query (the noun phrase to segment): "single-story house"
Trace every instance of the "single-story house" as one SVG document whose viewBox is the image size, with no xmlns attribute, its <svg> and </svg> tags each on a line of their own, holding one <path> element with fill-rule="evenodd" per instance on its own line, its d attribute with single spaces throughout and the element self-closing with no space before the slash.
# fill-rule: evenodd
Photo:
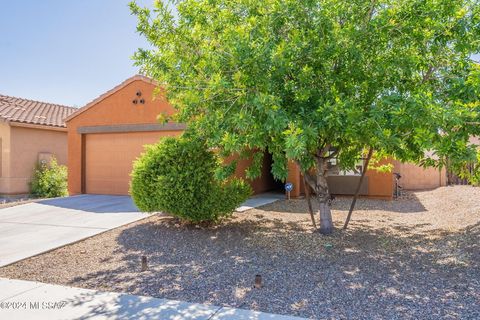
<svg viewBox="0 0 480 320">
<path fill-rule="evenodd" d="M 0 143 L 1 147 L 0 162 L 0 195 L 5 196 L 22 195 L 30 193 L 29 183 L 37 163 L 43 160 L 49 161 L 52 156 L 56 157 L 60 164 L 67 164 L 67 130 L 64 119 L 74 112 L 76 108 L 55 104 L 7 96 L 0 94 Z"/>
<path fill-rule="evenodd" d="M 156 117 L 161 113 L 169 115 L 176 111 L 161 95 L 154 98 L 155 82 L 144 76 L 136 75 L 110 90 L 66 118 L 68 133 L 68 153 L 69 193 L 73 195 L 83 193 L 125 195 L 129 192 L 130 173 L 132 169 L 132 163 L 142 152 L 145 144 L 155 143 L 160 137 L 181 135 L 186 126 L 178 123 L 159 124 Z M 360 194 L 371 197 L 390 199 L 393 193 L 394 183 L 393 173 L 381 173 L 374 170 L 368 170 Z M 357 173 L 340 172 L 328 178 L 332 194 L 352 194 L 359 178 Z M 275 189 L 282 190 L 284 182 L 276 181 L 270 173 L 271 157 L 267 154 L 264 160 L 262 176 L 250 182 L 255 193 L 263 192 Z M 304 193 L 304 189 L 300 170 L 294 163 L 290 163 L 287 181 L 293 183 L 292 197 L 296 197 Z M 235 175 L 243 177 L 245 168 L 252 159 L 240 161 Z M 403 173 L 413 169 L 397 164 Z M 438 176 L 435 181 L 441 182 Z M 424 175 L 431 175 L 429 171 Z M 431 185 L 422 185 L 423 188 Z"/>
</svg>

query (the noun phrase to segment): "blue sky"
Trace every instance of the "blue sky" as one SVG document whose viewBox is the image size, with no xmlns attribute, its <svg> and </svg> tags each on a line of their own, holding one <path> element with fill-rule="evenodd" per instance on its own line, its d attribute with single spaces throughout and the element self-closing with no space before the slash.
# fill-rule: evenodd
<svg viewBox="0 0 480 320">
<path fill-rule="evenodd" d="M 130 15 L 128 6 L 129 0 L 26 0 L 20 1 L 0 0 L 0 93 L 8 95 L 75 106 L 82 106 L 119 83 L 138 72 L 130 58 L 137 48 L 147 46 L 146 42 L 136 32 L 136 18 Z M 136 1 L 142 5 L 152 3 L 148 0 Z"/>
<path fill-rule="evenodd" d="M 20 97 L 75 106 L 82 106 L 129 77 L 139 72 L 130 58 L 138 47 L 147 47 L 146 42 L 136 32 L 136 18 L 130 15 L 128 0 L 29 0 L 14 1 L 10 0 L 0 0 L 1 9 L 0 14 L 0 93 Z M 138 4 L 145 5 L 150 4 L 153 0 L 139 0 Z"/>
</svg>

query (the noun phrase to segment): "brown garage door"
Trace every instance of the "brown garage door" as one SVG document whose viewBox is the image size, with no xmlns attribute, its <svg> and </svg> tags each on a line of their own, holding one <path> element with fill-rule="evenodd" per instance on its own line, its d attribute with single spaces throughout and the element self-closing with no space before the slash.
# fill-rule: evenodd
<svg viewBox="0 0 480 320">
<path fill-rule="evenodd" d="M 100 194 L 127 195 L 129 191 L 130 174 L 132 170 L 132 162 L 143 152 L 145 144 L 151 144 L 157 142 L 160 136 L 173 135 L 177 135 L 181 132 L 169 131 L 164 131 L 160 132 L 142 132 L 89 134 L 86 136 L 85 149 L 85 192 L 91 194 Z"/>
</svg>

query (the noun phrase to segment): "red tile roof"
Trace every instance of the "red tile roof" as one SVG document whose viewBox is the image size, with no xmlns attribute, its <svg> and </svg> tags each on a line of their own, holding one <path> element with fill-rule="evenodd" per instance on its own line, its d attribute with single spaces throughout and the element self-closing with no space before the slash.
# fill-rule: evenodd
<svg viewBox="0 0 480 320">
<path fill-rule="evenodd" d="M 0 119 L 11 122 L 15 122 L 58 127 L 66 127 L 65 118 L 75 112 L 77 108 L 56 104 L 42 102 L 20 98 L 12 97 L 0 94 Z"/>
</svg>

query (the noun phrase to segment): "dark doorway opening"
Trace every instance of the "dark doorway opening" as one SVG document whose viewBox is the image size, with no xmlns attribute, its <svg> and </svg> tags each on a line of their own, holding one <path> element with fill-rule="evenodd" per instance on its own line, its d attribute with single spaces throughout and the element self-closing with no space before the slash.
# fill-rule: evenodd
<svg viewBox="0 0 480 320">
<path fill-rule="evenodd" d="M 247 179 L 253 190 L 254 194 L 258 194 L 268 192 L 273 192 L 284 193 L 284 182 L 275 178 L 271 172 L 272 166 L 272 155 L 265 151 L 262 164 L 261 172 L 260 176 L 255 179 L 251 180 Z M 241 177 L 245 178 L 245 174 L 246 170 L 252 163 L 253 157 L 245 159 L 241 159 L 237 164 L 236 172 L 235 173 L 237 177 Z"/>
<path fill-rule="evenodd" d="M 264 161 L 263 166 L 262 175 L 265 175 L 265 179 L 267 183 L 269 189 L 265 191 L 283 193 L 284 191 L 284 182 L 275 178 L 271 172 L 272 168 L 272 162 L 273 164 L 272 156 L 270 153 L 266 152 L 264 156 Z"/>
</svg>

